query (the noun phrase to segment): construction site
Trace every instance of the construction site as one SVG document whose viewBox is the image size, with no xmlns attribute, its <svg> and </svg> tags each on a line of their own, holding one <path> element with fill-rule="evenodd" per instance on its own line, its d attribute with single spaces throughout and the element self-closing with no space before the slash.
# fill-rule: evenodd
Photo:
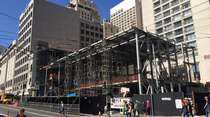
<svg viewBox="0 0 210 117">
<path fill-rule="evenodd" d="M 195 57 L 196 51 L 194 47 L 189 47 L 183 43 L 181 48 L 177 48 L 175 40 L 168 40 L 167 38 L 163 38 L 151 33 L 140 30 L 138 28 L 132 27 L 132 28 L 116 34 L 107 38 L 92 44 L 77 51 L 75 51 L 55 61 L 56 65 L 47 65 L 46 70 L 50 68 L 59 75 L 52 75 L 53 73 L 46 72 L 45 83 L 51 84 L 51 89 L 48 89 L 46 84 L 44 94 L 41 96 L 28 97 L 26 101 L 32 103 L 37 102 L 43 105 L 43 101 L 49 107 L 51 103 L 51 108 L 57 107 L 62 99 L 69 109 L 74 105 L 78 113 L 81 113 L 83 107 L 87 99 L 101 100 L 105 104 L 108 96 L 111 98 L 116 95 L 123 95 L 121 91 L 122 87 L 130 89 L 127 94 L 149 95 L 179 92 L 180 98 L 183 99 L 185 94 L 192 93 L 192 90 L 188 90 L 188 87 L 195 87 L 199 88 L 203 86 L 199 83 L 200 78 L 195 67 L 195 77 L 197 82 L 192 82 L 191 70 L 189 68 L 190 66 L 196 66 L 196 62 Z M 178 59 L 182 61 L 182 65 L 178 64 Z M 53 81 L 53 77 L 56 77 L 56 81 Z M 101 98 L 94 99 L 99 96 Z M 63 73 L 60 72 L 64 69 Z M 189 59 L 190 56 L 193 59 Z M 49 78 L 47 77 L 51 74 Z"/>
</svg>

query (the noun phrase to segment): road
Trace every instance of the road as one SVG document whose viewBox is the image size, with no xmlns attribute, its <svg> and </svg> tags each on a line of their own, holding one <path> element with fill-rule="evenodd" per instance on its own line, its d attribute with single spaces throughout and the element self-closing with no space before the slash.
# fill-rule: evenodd
<svg viewBox="0 0 210 117">
<path fill-rule="evenodd" d="M 24 108 L 25 110 L 25 115 L 27 115 L 27 117 L 59 117 L 59 114 L 58 113 L 46 111 L 34 109 L 28 108 Z M 21 107 L 15 107 L 12 105 L 0 104 L 0 117 L 7 117 L 8 110 L 9 112 L 9 117 L 14 117 L 18 114 L 17 113 Z"/>
</svg>

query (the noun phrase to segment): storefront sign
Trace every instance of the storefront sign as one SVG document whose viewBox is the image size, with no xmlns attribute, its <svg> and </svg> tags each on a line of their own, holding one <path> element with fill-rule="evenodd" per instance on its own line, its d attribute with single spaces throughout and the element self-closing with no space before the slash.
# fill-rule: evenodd
<svg viewBox="0 0 210 117">
<path fill-rule="evenodd" d="M 204 55 L 204 59 L 210 59 L 210 55 Z"/>
<path fill-rule="evenodd" d="M 171 101 L 171 98 L 169 97 L 165 97 L 161 99 L 164 101 Z"/>
<path fill-rule="evenodd" d="M 116 98 L 112 98 L 111 101 L 111 108 L 114 109 L 122 109 L 122 106 L 124 101 L 127 102 L 131 101 L 131 98 L 117 97 Z"/>
</svg>

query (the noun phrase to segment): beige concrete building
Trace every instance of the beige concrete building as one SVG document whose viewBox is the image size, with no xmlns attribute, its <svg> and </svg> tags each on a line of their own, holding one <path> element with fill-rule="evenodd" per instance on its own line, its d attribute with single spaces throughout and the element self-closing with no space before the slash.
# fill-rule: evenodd
<svg viewBox="0 0 210 117">
<path fill-rule="evenodd" d="M 106 38 L 115 34 L 118 33 L 118 27 L 112 24 L 109 19 L 105 18 L 103 21 L 103 37 Z"/>
<path fill-rule="evenodd" d="M 210 47 L 210 32 L 209 34 L 210 26 L 209 18 L 210 16 L 210 5 L 209 0 L 142 0 L 142 8 L 143 22 L 144 30 L 157 34 L 161 37 L 164 37 L 175 40 L 177 47 L 181 47 L 181 43 L 182 43 L 189 47 L 194 46 L 197 50 L 196 55 L 197 67 L 200 73 L 201 83 L 205 83 L 210 81 L 210 59 L 210 55 L 209 51 Z M 182 55 L 179 55 L 179 66 L 183 65 Z M 196 67 L 190 66 L 191 72 Z M 192 80 L 194 81 L 195 76 L 192 73 Z M 192 58 L 189 59 L 192 61 Z"/>
<path fill-rule="evenodd" d="M 0 55 L 7 49 L 1 45 L 0 46 Z"/>
<path fill-rule="evenodd" d="M 12 43 L 2 55 L 0 55 L 0 88 L 0 92 L 3 92 L 3 90 L 1 90 L 2 87 L 4 87 L 6 93 L 12 93 L 13 89 L 13 84 L 15 83 L 13 83 L 15 67 L 16 55 L 17 44 L 17 40 L 14 40 Z"/>
<path fill-rule="evenodd" d="M 70 0 L 70 3 L 67 4 L 66 7 L 71 9 L 75 9 L 74 10 L 79 12 L 80 16 L 80 18 L 92 21 L 99 22 L 100 22 L 100 18 L 99 9 L 98 10 L 96 3 L 95 5 L 94 1 L 90 2 L 89 0 Z"/>
<path fill-rule="evenodd" d="M 141 1 L 139 0 L 124 0 L 124 1 L 120 3 L 114 7 L 110 10 L 111 23 L 119 28 L 119 32 L 120 32 L 129 28 L 133 26 L 138 27 L 140 29 L 142 29 L 143 26 L 142 21 L 142 14 Z"/>
</svg>

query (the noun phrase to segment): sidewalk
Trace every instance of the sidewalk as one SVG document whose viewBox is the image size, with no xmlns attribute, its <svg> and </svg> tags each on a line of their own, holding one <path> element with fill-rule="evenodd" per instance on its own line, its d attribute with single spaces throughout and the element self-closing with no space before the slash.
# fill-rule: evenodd
<svg viewBox="0 0 210 117">
<path fill-rule="evenodd" d="M 116 113 L 110 116 L 111 117 L 128 117 L 125 115 L 123 115 L 119 113 Z M 80 116 L 85 117 L 100 117 L 98 115 L 82 114 L 80 114 Z M 179 116 L 150 116 L 153 117 L 183 117 L 181 115 Z M 103 114 L 101 117 L 108 117 L 108 115 L 107 114 Z M 198 116 L 193 116 L 196 117 L 207 117 L 204 115 L 200 115 Z M 144 116 L 140 114 L 140 115 L 137 116 L 139 117 L 144 117 Z M 189 117 L 191 117 L 190 115 Z M 148 117 L 148 116 L 147 115 L 147 117 Z"/>
</svg>

